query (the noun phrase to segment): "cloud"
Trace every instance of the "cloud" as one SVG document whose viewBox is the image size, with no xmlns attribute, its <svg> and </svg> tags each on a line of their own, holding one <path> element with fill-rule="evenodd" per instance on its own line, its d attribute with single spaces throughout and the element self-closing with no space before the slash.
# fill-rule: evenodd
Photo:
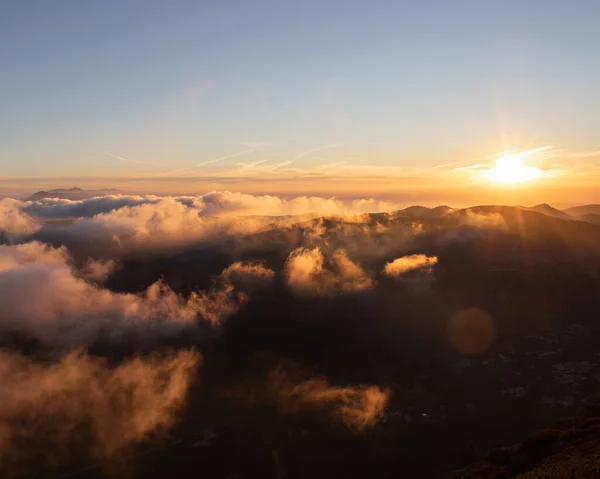
<svg viewBox="0 0 600 479">
<path fill-rule="evenodd" d="M 89 259 L 83 266 L 79 272 L 83 278 L 89 281 L 95 281 L 99 282 L 105 279 L 116 269 L 117 265 L 114 260 L 97 260 Z"/>
<path fill-rule="evenodd" d="M 240 389 L 235 396 L 248 402 L 269 405 L 286 414 L 293 414 L 301 412 L 311 412 L 324 413 L 334 421 L 343 424 L 351 430 L 358 433 L 375 426 L 384 413 L 391 396 L 390 390 L 368 385 L 332 386 L 325 377 L 307 377 L 307 374 L 292 363 L 285 362 L 271 369 L 267 374 L 265 380 L 251 383 L 248 389 Z"/>
<path fill-rule="evenodd" d="M 63 247 L 55 248 L 39 242 L 34 241 L 27 243 L 15 245 L 0 245 L 0 272 L 14 269 L 34 263 L 48 265 L 64 265 L 69 259 L 69 252 Z"/>
<path fill-rule="evenodd" d="M 227 282 L 236 285 L 240 285 L 247 290 L 251 290 L 257 287 L 263 287 L 274 278 L 275 274 L 274 271 L 267 268 L 259 262 L 239 262 L 239 261 L 232 264 L 221 273 L 221 278 Z"/>
<path fill-rule="evenodd" d="M 31 216 L 21 210 L 22 202 L 9 198 L 0 199 L 0 244 L 3 242 L 13 242 L 24 236 L 30 235 L 38 231 L 41 227 L 40 223 Z"/>
<path fill-rule="evenodd" d="M 287 199 L 269 195 L 254 195 L 224 191 L 215 191 L 203 195 L 189 196 L 162 197 L 151 195 L 140 196 L 136 195 L 110 195 L 74 201 L 63 199 L 43 199 L 31 202 L 20 202 L 16 200 L 10 200 L 13 209 L 19 209 L 30 215 L 46 218 L 88 218 L 122 208 L 158 204 L 164 201 L 178 202 L 193 209 L 200 216 L 220 216 L 230 214 L 238 216 L 261 215 L 271 216 L 316 214 L 331 215 L 357 214 L 380 211 L 389 211 L 397 206 L 392 203 L 367 198 L 347 201 L 334 198 L 311 197 L 303 196 Z"/>
<path fill-rule="evenodd" d="M 124 207 L 130 207 L 145 204 L 155 204 L 159 202 L 161 198 L 157 196 L 149 195 L 145 196 L 131 195 L 107 195 L 79 200 L 73 200 L 53 198 L 46 198 L 30 202 L 22 203 L 21 209 L 29 214 L 43 218 L 88 218 L 102 213 L 106 213 Z"/>
<path fill-rule="evenodd" d="M 0 322 L 0 336 L 12 333 L 23 334 L 48 345 L 66 347 L 91 344 L 95 341 L 125 342 L 134 338 L 138 343 L 152 343 L 161 338 L 173 337 L 185 331 L 200 333 L 202 327 L 218 327 L 223 319 L 234 313 L 247 299 L 247 293 L 233 285 L 234 269 L 247 283 L 258 277 L 257 285 L 273 275 L 271 271 L 257 266 L 233 265 L 210 290 L 193 292 L 187 298 L 177 294 L 161 281 L 155 282 L 139 294 L 116 293 L 96 286 L 86 281 L 87 269 L 81 275 L 69 262 L 69 257 L 64 248 L 53 248 L 34 242 L 15 246 L 0 246 L 0 302 L 3 306 Z"/>
<path fill-rule="evenodd" d="M 42 240 L 60 244 L 66 244 L 72 252 L 78 256 L 90 256 L 95 258 L 116 257 L 131 255 L 142 255 L 150 251 L 172 250 L 194 244 L 216 240 L 225 236 L 253 233 L 272 228 L 273 221 L 263 217 L 214 217 L 201 214 L 205 206 L 199 206 L 191 199 L 187 203 L 168 197 L 134 206 L 124 206 L 114 210 L 79 219 L 66 225 L 47 224 L 37 237 Z"/>
<path fill-rule="evenodd" d="M 204 195 L 171 197 L 111 195 L 75 201 L 58 199 L 47 199 L 31 202 L 16 202 L 11 205 L 12 211 L 36 227 L 25 230 L 32 233 L 44 226 L 33 238 L 46 242 L 68 245 L 70 252 L 84 262 L 87 257 L 100 258 L 113 258 L 184 247 L 190 245 L 217 241 L 224 236 L 248 235 L 294 224 L 301 219 L 317 215 L 334 216 L 346 216 L 391 209 L 394 205 L 371 199 L 344 201 L 333 198 L 305 197 L 286 199 L 267 195 L 257 196 L 225 191 L 208 193 Z"/>
<path fill-rule="evenodd" d="M 343 293 L 354 293 L 370 289 L 374 286 L 374 282 L 359 265 L 350 260 L 346 252 L 341 249 L 336 250 L 332 255 L 329 262 L 331 269 L 327 269 L 324 265 L 324 257 L 319 247 L 312 249 L 298 248 L 291 252 L 286 261 L 285 268 L 285 274 L 288 286 L 297 294 L 305 295 L 326 296 Z"/>
<path fill-rule="evenodd" d="M 119 457 L 134 445 L 166 431 L 172 427 L 185 403 L 188 390 L 200 363 L 200 354 L 190 350 L 183 350 L 175 353 L 132 358 L 113 366 L 108 361 L 80 352 L 71 352 L 54 361 L 38 361 L 14 352 L 0 351 L 0 458 L 4 478 L 30 473 L 39 468 L 54 468 L 76 459 L 111 460 Z"/>
<path fill-rule="evenodd" d="M 119 160 L 123 162 L 129 162 L 147 165 L 164 167 L 171 168 L 174 166 L 171 164 L 166 164 L 151 162 L 146 161 L 127 158 L 120 156 L 108 151 L 102 150 L 98 150 L 99 152 L 112 157 Z"/>
<path fill-rule="evenodd" d="M 400 277 L 411 271 L 420 270 L 430 271 L 433 265 L 434 265 L 438 262 L 438 258 L 434 256 L 430 257 L 422 254 L 416 254 L 414 255 L 406 256 L 398 258 L 393 261 L 386 264 L 383 271 L 385 275 L 396 278 Z"/>
</svg>

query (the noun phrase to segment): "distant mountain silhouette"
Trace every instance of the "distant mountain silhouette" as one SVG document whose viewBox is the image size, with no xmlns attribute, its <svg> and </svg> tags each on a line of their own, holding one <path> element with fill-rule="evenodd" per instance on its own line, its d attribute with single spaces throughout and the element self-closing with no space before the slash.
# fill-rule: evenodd
<svg viewBox="0 0 600 479">
<path fill-rule="evenodd" d="M 115 194 L 119 191 L 115 189 L 89 190 L 87 191 L 77 187 L 72 188 L 47 190 L 41 190 L 26 198 L 26 201 L 35 201 L 46 198 L 53 198 L 73 200 L 78 200 L 111 194 Z"/>
<path fill-rule="evenodd" d="M 579 216 L 584 216 L 592 214 L 593 215 L 600 215 L 600 204 L 592 204 L 588 205 L 578 206 L 562 210 L 572 216 L 581 217 Z"/>
<path fill-rule="evenodd" d="M 531 207 L 526 207 L 526 209 L 537 212 L 542 213 L 546 215 L 562 219 L 572 219 L 571 215 L 568 213 L 557 209 L 545 203 L 537 205 Z"/>
<path fill-rule="evenodd" d="M 592 213 L 588 214 L 585 214 L 577 217 L 578 220 L 585 221 L 589 223 L 597 224 L 600 225 L 600 214 L 597 214 Z"/>
</svg>

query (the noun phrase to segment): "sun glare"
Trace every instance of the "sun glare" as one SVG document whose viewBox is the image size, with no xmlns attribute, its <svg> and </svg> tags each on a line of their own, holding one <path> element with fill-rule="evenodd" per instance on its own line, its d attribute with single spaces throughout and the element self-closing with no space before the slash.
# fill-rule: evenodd
<svg viewBox="0 0 600 479">
<path fill-rule="evenodd" d="M 485 177 L 494 182 L 504 184 L 513 184 L 520 183 L 541 178 L 543 172 L 539 168 L 525 164 L 523 158 L 542 149 L 537 149 L 526 152 L 514 154 L 506 154 L 497 160 L 491 168 L 483 171 Z"/>
</svg>

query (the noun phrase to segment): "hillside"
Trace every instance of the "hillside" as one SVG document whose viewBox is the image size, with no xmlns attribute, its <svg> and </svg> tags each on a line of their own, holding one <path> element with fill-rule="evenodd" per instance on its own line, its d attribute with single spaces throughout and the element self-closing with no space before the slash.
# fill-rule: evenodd
<svg viewBox="0 0 600 479">
<path fill-rule="evenodd" d="M 589 215 L 600 215 L 600 204 L 591 204 L 589 205 L 578 206 L 562 210 L 566 213 L 572 216 L 579 217 Z"/>
<path fill-rule="evenodd" d="M 85 429 L 64 449 L 67 459 L 57 465 L 34 461 L 57 448 L 53 435 L 15 436 L 15 448 L 26 451 L 40 478 L 64 474 L 82 478 L 128 477 L 197 477 L 217 478 L 402 477 L 429 479 L 486 456 L 489 450 L 512 444 L 574 412 L 598 393 L 600 326 L 600 226 L 511 206 L 487 205 L 461 209 L 415 207 L 388 213 L 306 217 L 272 216 L 235 219 L 248 227 L 232 232 L 228 218 L 202 217 L 204 202 L 173 198 L 163 203 L 136 198 L 144 207 L 129 207 L 122 197 L 106 196 L 101 202 L 105 213 L 97 215 L 98 200 L 35 206 L 33 213 L 68 216 L 69 222 L 46 221 L 27 237 L 30 245 L 2 245 L 7 276 L 0 293 L 10 329 L 0 339 L 5 348 L 44 359 L 43 341 L 75 340 L 90 333 L 89 354 L 113 363 L 145 353 L 190 348 L 203 358 L 178 420 L 165 437 L 148 436 L 98 467 L 93 440 L 86 443 Z M 123 424 L 123 416 L 101 405 L 111 427 Z M 19 434 L 30 417 L 43 417 L 36 400 L 31 414 L 15 422 Z M 65 259 L 61 252 L 44 249 L 37 241 L 66 248 L 73 259 Z M 39 325 L 62 325 L 58 335 L 49 335 Z M 587 439 L 591 422 L 578 426 Z M 122 303 L 126 320 L 118 315 Z M 98 271 L 90 271 L 91 257 Z"/>
<path fill-rule="evenodd" d="M 596 401 L 582 408 L 578 414 L 564 419 L 545 429 L 538 430 L 522 441 L 489 452 L 483 459 L 441 476 L 441 479 L 508 479 L 516 477 L 520 479 L 563 479 L 600 477 L 600 404 Z"/>
<path fill-rule="evenodd" d="M 549 205 L 544 203 L 545 204 L 541 204 L 531 207 L 527 207 L 526 209 L 544 214 L 550 216 L 562 219 L 572 219 L 571 215 L 567 212 L 556 209 Z"/>
</svg>

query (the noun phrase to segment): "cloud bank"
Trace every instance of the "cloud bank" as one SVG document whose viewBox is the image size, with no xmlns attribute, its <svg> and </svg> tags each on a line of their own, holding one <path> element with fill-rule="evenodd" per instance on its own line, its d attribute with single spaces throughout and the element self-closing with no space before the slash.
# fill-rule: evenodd
<svg viewBox="0 0 600 479">
<path fill-rule="evenodd" d="M 48 345 L 68 347 L 91 344 L 99 340 L 120 343 L 135 340 L 143 343 L 180 335 L 183 331 L 198 332 L 203 323 L 218 327 L 222 320 L 235 312 L 247 299 L 247 292 L 235 288 L 233 280 L 245 287 L 258 283 L 263 285 L 273 277 L 273 272 L 257 264 L 236 263 L 227 268 L 211 290 L 193 292 L 186 298 L 177 294 L 163 282 L 157 281 L 139 294 L 115 293 L 86 281 L 85 276 L 100 274 L 97 270 L 106 266 L 86 266 L 81 276 L 69 262 L 69 255 L 64 248 L 53 248 L 37 242 L 31 242 L 23 245 L 0 245 L 0 298 L 3 308 L 0 318 L 0 333 L 19 333 Z"/>
<path fill-rule="evenodd" d="M 26 202 L 10 199 L 0 200 L 0 229 L 10 242 L 26 238 L 38 239 L 42 241 L 68 245 L 74 254 L 78 255 L 80 250 L 95 257 L 106 257 L 136 254 L 141 250 L 166 250 L 201 242 L 215 241 L 224 236 L 251 234 L 291 224 L 297 221 L 298 217 L 320 215 L 356 215 L 368 212 L 387 211 L 393 208 L 393 204 L 372 199 L 345 201 L 333 198 L 301 197 L 286 199 L 268 195 L 256 196 L 225 191 L 196 196 L 162 197 L 150 195 L 142 196 L 111 195 L 74 201 L 63 199 L 44 199 Z"/>
<path fill-rule="evenodd" d="M 391 210 L 398 207 L 393 203 L 369 199 L 343 200 L 331 198 L 301 196 L 289 199 L 268 195 L 259 196 L 225 191 L 221 192 L 213 192 L 197 196 L 177 196 L 173 197 L 149 195 L 110 195 L 74 201 L 73 200 L 48 198 L 35 201 L 25 202 L 10 200 L 13 209 L 18 208 L 29 215 L 47 218 L 88 218 L 125 208 L 134 209 L 140 206 L 161 204 L 164 200 L 177 202 L 190 208 L 199 216 L 251 216 L 255 215 L 274 216 L 319 214 L 324 215 L 348 215 Z"/>
</svg>

